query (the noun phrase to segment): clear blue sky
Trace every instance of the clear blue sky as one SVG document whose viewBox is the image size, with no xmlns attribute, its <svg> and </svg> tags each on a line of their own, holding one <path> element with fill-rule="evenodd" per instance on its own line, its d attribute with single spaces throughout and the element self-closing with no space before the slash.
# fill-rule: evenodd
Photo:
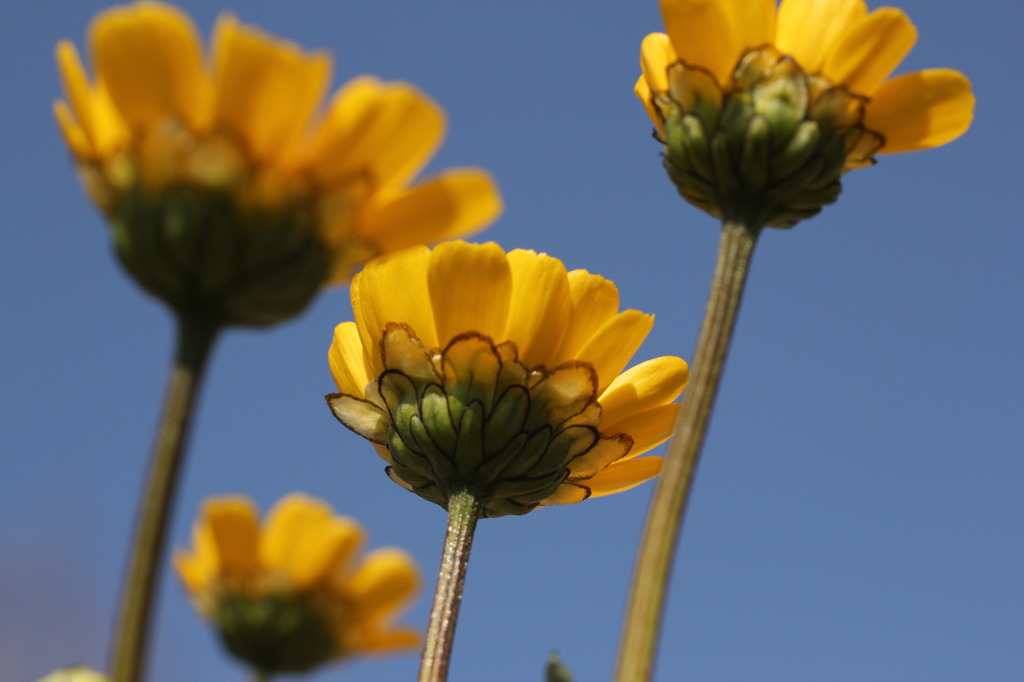
<svg viewBox="0 0 1024 682">
<path fill-rule="evenodd" d="M 712 681 L 1009 681 L 1024 678 L 1022 347 L 1021 110 L 1020 35 L 1024 6 L 1014 0 L 961 1 L 911 0 L 902 3 L 921 35 L 903 70 L 953 66 L 972 78 L 978 102 L 974 126 L 961 140 L 935 151 L 884 158 L 878 166 L 849 175 L 839 203 L 789 232 L 769 231 L 760 243 L 676 567 L 657 679 Z M 3 210 L 0 382 L 0 680 L 27 682 L 59 665 L 80 661 L 101 667 L 140 483 L 171 353 L 171 317 L 130 282 L 115 263 L 102 222 L 77 183 L 49 109 L 59 90 L 51 51 L 62 36 L 81 44 L 88 21 L 105 2 L 5 2 L 0 10 L 0 188 Z M 451 131 L 432 168 L 479 164 L 494 172 L 506 198 L 507 212 L 481 239 L 545 251 L 618 282 L 624 305 L 657 314 L 657 325 L 637 359 L 666 354 L 691 355 L 714 259 L 717 223 L 679 200 L 662 170 L 648 119 L 632 94 L 641 37 L 661 26 L 656 0 L 323 2 L 240 2 L 233 7 L 243 20 L 336 56 L 335 83 L 361 73 L 413 81 L 445 106 Z M 213 493 L 245 492 L 265 507 L 293 489 L 320 496 L 367 524 L 373 545 L 401 545 L 416 555 L 431 583 L 444 527 L 444 512 L 388 482 L 371 448 L 332 419 L 321 396 L 333 390 L 325 356 L 333 325 L 351 316 L 346 289 L 326 290 L 302 318 L 266 332 L 232 331 L 221 340 L 206 384 L 171 539 L 184 545 L 199 502 Z M 556 648 L 583 682 L 609 678 L 635 546 L 652 486 L 609 498 L 480 523 L 450 678 L 455 682 L 539 681 L 545 657 Z M 153 681 L 242 680 L 245 672 L 224 657 L 169 573 L 161 593 Z M 331 668 L 311 681 L 387 682 L 413 679 L 417 658 L 408 656 Z M 219 7 L 190 1 L 184 5 L 207 33 Z M 407 619 L 423 625 L 428 610 L 425 594 Z"/>
</svg>

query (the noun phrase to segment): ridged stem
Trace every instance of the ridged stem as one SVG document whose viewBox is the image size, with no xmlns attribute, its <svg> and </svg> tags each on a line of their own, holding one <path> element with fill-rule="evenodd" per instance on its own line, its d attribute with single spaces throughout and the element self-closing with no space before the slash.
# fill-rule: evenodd
<svg viewBox="0 0 1024 682">
<path fill-rule="evenodd" d="M 664 468 L 655 490 L 637 558 L 620 646 L 616 682 L 646 682 L 651 679 L 668 585 L 677 544 L 703 441 L 721 377 L 760 226 L 751 227 L 738 222 L 726 221 L 723 225 L 716 268 L 702 326 L 692 364 L 693 370 L 667 452 Z"/>
<path fill-rule="evenodd" d="M 218 326 L 206 320 L 180 316 L 178 322 L 178 344 L 175 362 L 168 380 L 162 417 L 149 465 L 147 483 L 141 498 L 130 559 L 125 580 L 111 657 L 112 682 L 138 682 L 145 666 L 155 593 L 165 560 L 165 537 L 170 520 L 191 420 L 203 371 L 218 332 Z"/>
<path fill-rule="evenodd" d="M 446 680 L 473 537 L 481 507 L 474 496 L 467 492 L 463 491 L 451 496 L 448 501 L 448 524 L 440 567 L 419 672 L 418 682 L 442 682 Z"/>
</svg>

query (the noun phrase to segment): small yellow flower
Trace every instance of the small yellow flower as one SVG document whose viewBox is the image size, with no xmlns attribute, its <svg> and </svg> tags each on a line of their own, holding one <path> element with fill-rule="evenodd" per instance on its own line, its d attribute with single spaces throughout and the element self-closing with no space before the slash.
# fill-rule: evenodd
<svg viewBox="0 0 1024 682">
<path fill-rule="evenodd" d="M 413 185 L 413 179 L 434 154 L 445 133 L 445 117 L 439 106 L 409 84 L 362 76 L 343 86 L 323 112 L 320 105 L 331 78 L 331 58 L 323 52 L 307 52 L 225 15 L 217 21 L 207 56 L 195 27 L 185 14 L 170 5 L 144 0 L 101 12 L 91 24 L 88 41 L 94 75 L 91 81 L 70 41 L 59 42 L 56 53 L 67 101 L 55 102 L 56 117 L 91 197 L 109 218 L 118 255 L 139 283 L 177 308 L 205 306 L 229 324 L 269 324 L 300 312 L 321 284 L 347 281 L 356 268 L 378 254 L 473 232 L 493 221 L 502 206 L 491 176 L 478 169 L 452 169 Z"/>
<path fill-rule="evenodd" d="M 361 654 L 403 652 L 418 648 L 421 636 L 415 628 L 395 627 L 391 623 L 418 590 L 420 580 L 416 564 L 404 551 L 390 547 L 372 551 L 361 561 L 355 561 L 365 538 L 361 527 L 351 518 L 335 516 L 327 503 L 297 493 L 279 500 L 260 526 L 257 509 L 247 497 L 233 496 L 208 499 L 194 527 L 192 552 L 178 551 L 174 564 L 199 613 L 214 622 L 228 651 L 266 674 L 301 672 L 331 660 Z"/>
<path fill-rule="evenodd" d="M 81 666 L 75 666 L 54 671 L 36 682 L 109 682 L 107 677 L 91 669 Z"/>
<path fill-rule="evenodd" d="M 642 74 L 635 87 L 666 146 L 666 166 L 683 197 L 715 216 L 788 228 L 838 198 L 842 173 L 874 163 L 874 155 L 920 150 L 946 144 L 966 132 L 972 120 L 974 99 L 966 76 L 950 69 L 932 69 L 889 78 L 916 41 L 916 30 L 904 12 L 888 6 L 869 13 L 864 0 L 782 0 L 777 9 L 775 0 L 660 0 L 667 33 L 648 34 L 641 45 Z"/>
<path fill-rule="evenodd" d="M 372 261 L 354 280 L 350 289 L 356 321 L 339 324 L 328 356 L 339 393 L 326 396 L 338 420 L 375 444 L 393 481 L 444 507 L 452 494 L 466 490 L 480 502 L 483 516 L 523 514 L 540 505 L 567 504 L 626 490 L 660 473 L 661 457 L 635 458 L 668 439 L 688 375 L 687 363 L 676 357 L 659 357 L 622 372 L 653 326 L 653 317 L 632 309 L 620 312 L 618 291 L 612 282 L 582 270 L 568 271 L 556 258 L 519 249 L 506 254 L 498 245 L 449 242 L 430 250 L 423 246 Z"/>
</svg>

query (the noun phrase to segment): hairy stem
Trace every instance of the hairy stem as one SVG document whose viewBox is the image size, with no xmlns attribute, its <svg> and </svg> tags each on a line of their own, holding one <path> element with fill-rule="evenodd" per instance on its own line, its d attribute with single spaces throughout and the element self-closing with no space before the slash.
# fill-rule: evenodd
<svg viewBox="0 0 1024 682">
<path fill-rule="evenodd" d="M 716 270 L 693 362 L 694 370 L 675 425 L 673 438 L 668 448 L 665 465 L 653 497 L 637 558 L 620 646 L 616 682 L 648 682 L 652 674 L 669 578 L 688 499 L 707 427 L 724 366 L 755 244 L 760 228 L 728 221 L 723 224 Z"/>
<path fill-rule="evenodd" d="M 442 682 L 446 680 L 473 537 L 480 511 L 480 505 L 470 493 L 463 491 L 451 496 L 448 501 L 448 524 L 444 547 L 419 673 L 418 682 Z"/>
</svg>

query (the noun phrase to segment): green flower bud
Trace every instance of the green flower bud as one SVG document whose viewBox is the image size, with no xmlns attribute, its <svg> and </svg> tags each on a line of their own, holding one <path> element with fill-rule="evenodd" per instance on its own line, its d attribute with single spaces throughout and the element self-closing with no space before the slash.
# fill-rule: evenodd
<svg viewBox="0 0 1024 682">
<path fill-rule="evenodd" d="M 261 595 L 227 594 L 218 603 L 214 619 L 225 647 L 235 656 L 247 662 L 255 669 L 267 674 L 305 672 L 342 655 L 337 649 L 337 638 L 331 629 L 330 621 L 307 600 L 298 595 L 288 593 L 276 594 L 270 593 Z"/>
<path fill-rule="evenodd" d="M 873 154 L 883 145 L 883 138 L 863 126 L 866 99 L 819 77 L 806 75 L 794 60 L 767 47 L 747 51 L 733 72 L 730 86 L 723 92 L 710 72 L 678 60 L 667 68 L 668 90 L 651 93 L 654 107 L 664 126 L 665 167 L 683 198 L 717 218 L 787 229 L 839 198 L 841 177 L 847 170 L 874 163 Z"/>
<path fill-rule="evenodd" d="M 546 669 L 546 682 L 574 682 L 571 672 L 568 668 L 560 659 L 556 652 L 552 652 L 549 657 L 548 663 Z"/>
<path fill-rule="evenodd" d="M 225 325 L 267 326 L 294 316 L 303 310 L 327 278 L 334 257 L 323 239 L 311 201 L 293 201 L 276 207 L 242 203 L 231 191 L 180 183 L 153 189 L 137 182 L 118 195 L 107 210 L 115 249 L 122 263 L 141 286 L 180 313 L 191 314 L 199 311 Z"/>
</svg>

